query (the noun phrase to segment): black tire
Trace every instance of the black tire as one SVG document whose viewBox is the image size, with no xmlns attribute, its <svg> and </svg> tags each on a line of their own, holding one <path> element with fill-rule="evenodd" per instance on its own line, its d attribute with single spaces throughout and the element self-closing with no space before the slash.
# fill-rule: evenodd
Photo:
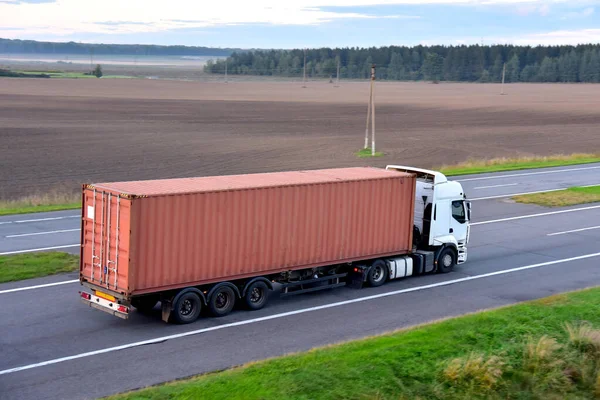
<svg viewBox="0 0 600 400">
<path fill-rule="evenodd" d="M 202 306 L 202 302 L 198 294 L 192 292 L 188 292 L 179 297 L 179 298 L 173 306 L 172 317 L 175 322 L 181 324 L 186 324 L 194 322 L 199 317 Z"/>
<path fill-rule="evenodd" d="M 244 301 L 247 308 L 251 310 L 258 310 L 264 307 L 268 301 L 268 297 L 269 289 L 266 283 L 262 281 L 257 281 L 250 285 L 247 289 L 244 297 Z"/>
<path fill-rule="evenodd" d="M 388 277 L 389 272 L 386 263 L 382 260 L 376 260 L 372 265 L 369 271 L 367 278 L 369 285 L 373 287 L 377 287 L 383 285 L 386 281 Z"/>
<path fill-rule="evenodd" d="M 159 300 L 158 296 L 146 296 L 138 298 L 132 299 L 132 306 L 136 308 L 139 312 L 144 313 L 149 313 L 155 307 Z"/>
<path fill-rule="evenodd" d="M 437 260 L 437 273 L 447 273 L 451 272 L 456 264 L 456 254 L 452 248 L 447 247 L 442 249 L 439 254 Z"/>
<path fill-rule="evenodd" d="M 208 302 L 209 309 L 211 314 L 216 317 L 224 316 L 231 312 L 235 305 L 236 295 L 234 291 L 231 287 L 227 286 L 221 286 L 214 291 L 210 298 Z"/>
</svg>

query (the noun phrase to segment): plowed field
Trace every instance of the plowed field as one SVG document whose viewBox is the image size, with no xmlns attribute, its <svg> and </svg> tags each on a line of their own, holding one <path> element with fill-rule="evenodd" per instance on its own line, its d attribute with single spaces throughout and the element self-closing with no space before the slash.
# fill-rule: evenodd
<svg viewBox="0 0 600 400">
<path fill-rule="evenodd" d="M 384 158 L 358 159 L 353 153 L 363 146 L 368 95 L 368 82 L 342 82 L 338 88 L 326 82 L 309 82 L 304 89 L 300 83 L 250 82 L 220 83 L 115 79 L 82 80 L 69 79 L 0 79 L 0 198 L 14 198 L 53 189 L 77 190 L 82 183 L 117 180 L 146 179 L 363 165 L 384 166 L 391 163 L 433 167 L 473 158 L 599 151 L 600 147 L 600 85 L 559 85 L 529 84 L 507 85 L 501 97 L 499 85 L 402 83 L 378 82 L 376 88 L 376 117 L 377 149 L 385 153 Z"/>
</svg>

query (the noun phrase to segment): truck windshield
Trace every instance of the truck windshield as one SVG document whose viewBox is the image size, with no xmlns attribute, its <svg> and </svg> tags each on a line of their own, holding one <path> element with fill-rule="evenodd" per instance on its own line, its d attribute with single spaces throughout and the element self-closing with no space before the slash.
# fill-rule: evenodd
<svg viewBox="0 0 600 400">
<path fill-rule="evenodd" d="M 460 200 L 462 201 L 453 201 L 452 204 L 452 215 L 455 220 L 462 224 L 466 222 L 466 215 L 465 210 L 464 201 Z"/>
</svg>

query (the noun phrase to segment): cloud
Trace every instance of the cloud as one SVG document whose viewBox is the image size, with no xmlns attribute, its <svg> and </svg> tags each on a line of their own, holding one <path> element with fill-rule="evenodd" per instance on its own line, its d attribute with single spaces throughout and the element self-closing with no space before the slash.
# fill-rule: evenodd
<svg viewBox="0 0 600 400">
<path fill-rule="evenodd" d="M 15 32 L 1 27 L 10 26 L 19 27 L 30 36 L 67 36 L 79 34 L 138 34 L 164 32 L 179 29 L 198 29 L 223 26 L 261 24 L 266 25 L 312 26 L 344 19 L 419 19 L 419 15 L 373 15 L 363 12 L 355 12 L 351 7 L 370 7 L 388 5 L 445 5 L 468 6 L 507 6 L 521 8 L 525 14 L 533 12 L 548 15 L 551 4 L 564 3 L 569 5 L 588 4 L 590 0 L 286 0 L 241 0 L 219 1 L 177 0 L 104 0 L 100 1 L 84 0 L 0 0 L 0 36 L 17 37 Z"/>
<path fill-rule="evenodd" d="M 258 0 L 250 2 L 241 0 L 223 1 L 172 0 L 167 3 L 163 0 L 104 0 L 100 2 L 88 0 L 59 0 L 49 3 L 24 3 L 4 0 L 0 5 L 0 35 L 3 34 L 2 26 L 13 25 L 24 27 L 29 34 L 69 35 L 77 33 L 92 33 L 96 34 L 111 33 L 139 33 L 158 32 L 184 28 L 195 28 L 247 24 L 298 25 L 315 25 L 342 19 L 407 18 L 414 18 L 418 16 L 403 16 L 399 15 L 377 16 L 354 12 L 339 7 L 349 4 L 338 0 L 299 0 L 291 2 L 282 2 L 274 0 Z M 357 3 L 394 3 L 389 0 L 348 0 Z M 325 10 L 324 7 L 338 7 L 334 10 Z"/>
<path fill-rule="evenodd" d="M 589 7 L 577 12 L 570 12 L 566 14 L 561 18 L 564 19 L 573 19 L 584 18 L 592 16 L 595 12 L 595 10 L 593 7 Z"/>
<path fill-rule="evenodd" d="M 385 15 L 383 16 L 369 16 L 372 18 L 395 19 L 420 19 L 421 17 L 422 16 L 410 15 Z"/>
<path fill-rule="evenodd" d="M 449 45 L 468 45 L 481 44 L 482 40 L 486 45 L 503 44 L 530 46 L 576 45 L 594 43 L 600 43 L 600 29 L 593 28 L 591 29 L 569 30 L 559 30 L 555 31 L 503 37 L 494 37 L 490 36 L 486 37 L 441 37 L 420 41 L 419 44 L 426 45 L 438 45 L 442 44 Z"/>
<path fill-rule="evenodd" d="M 550 13 L 550 8 L 548 4 L 544 4 L 539 6 L 534 4 L 526 4 L 528 5 L 517 6 L 516 13 L 521 16 L 528 16 L 532 14 L 538 14 L 545 17 Z"/>
<path fill-rule="evenodd" d="M 561 30 L 544 33 L 533 34 L 514 39 L 513 43 L 517 45 L 534 45 L 538 44 L 543 45 L 556 45 L 560 44 L 567 45 L 573 45 L 593 43 L 600 43 L 600 29 L 592 28 L 594 29 L 566 30 Z"/>
</svg>

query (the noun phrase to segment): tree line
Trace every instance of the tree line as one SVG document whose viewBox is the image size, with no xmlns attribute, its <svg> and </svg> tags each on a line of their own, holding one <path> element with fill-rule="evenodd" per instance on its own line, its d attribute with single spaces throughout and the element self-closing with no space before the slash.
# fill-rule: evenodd
<svg viewBox="0 0 600 400">
<path fill-rule="evenodd" d="M 177 45 L 167 46 L 155 45 L 99 44 L 68 42 L 46 42 L 30 40 L 8 39 L 4 39 L 0 38 L 0 53 L 25 54 L 62 54 L 85 55 L 95 54 L 96 55 L 123 55 L 156 56 L 229 56 L 235 49 L 226 49 L 192 46 L 183 46 Z"/>
<path fill-rule="evenodd" d="M 227 73 L 235 75 L 260 75 L 290 77 L 302 77 L 304 72 L 304 58 L 306 54 L 306 77 L 336 78 L 338 70 L 340 78 L 353 79 L 364 79 L 369 77 L 372 63 L 377 65 L 377 79 L 415 81 L 419 80 L 481 82 L 499 82 L 505 69 L 505 82 L 600 82 L 600 44 L 573 46 L 523 46 L 503 45 L 483 46 L 479 45 L 443 46 L 418 46 L 410 47 L 398 46 L 362 48 L 325 48 L 305 50 L 258 50 L 243 52 L 234 52 L 225 60 L 209 61 L 204 68 L 207 73 L 224 74 L 227 62 Z"/>
</svg>

